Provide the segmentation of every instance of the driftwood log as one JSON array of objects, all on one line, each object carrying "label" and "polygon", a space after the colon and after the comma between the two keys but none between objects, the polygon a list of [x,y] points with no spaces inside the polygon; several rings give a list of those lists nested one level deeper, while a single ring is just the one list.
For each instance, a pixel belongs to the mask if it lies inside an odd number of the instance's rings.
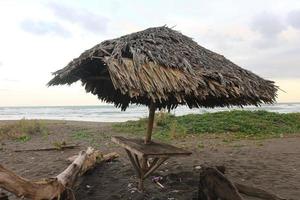
[{"label": "driftwood log", "polygon": [[38,151],[54,151],[58,150],[73,149],[79,147],[78,145],[65,145],[61,146],[55,147],[44,148],[30,149],[26,149],[12,150],[15,152],[23,152]]},{"label": "driftwood log", "polygon": [[73,157],[72,163],[61,173],[55,177],[42,180],[38,181],[31,181],[27,179],[21,177],[9,170],[0,165],[0,188],[10,192],[21,198],[26,198],[34,200],[50,200],[61,199],[74,200],[75,198],[73,193],[71,189],[74,185],[77,177],[83,174],[94,167],[96,164],[111,160],[119,156],[117,153],[113,153],[103,156],[100,152],[93,149],[94,148],[89,147],[86,151],[82,151],[75,157]]},{"label": "driftwood log", "polygon": [[288,200],[278,196],[262,189],[230,181],[229,179],[225,177],[225,166],[219,166],[217,167],[205,167],[201,168],[200,172],[199,187],[198,196],[198,200],[220,200],[218,199],[225,200],[245,200],[241,195],[241,193],[245,195],[254,197],[267,200]]}]

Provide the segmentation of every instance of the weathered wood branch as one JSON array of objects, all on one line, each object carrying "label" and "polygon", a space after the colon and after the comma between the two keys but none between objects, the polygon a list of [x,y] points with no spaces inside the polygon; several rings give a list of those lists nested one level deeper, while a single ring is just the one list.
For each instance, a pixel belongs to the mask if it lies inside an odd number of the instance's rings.
[{"label": "weathered wood branch", "polygon": [[79,147],[78,145],[62,145],[64,146],[56,147],[43,148],[31,149],[24,149],[14,150],[14,152],[22,152],[37,151],[51,151],[60,150],[69,149],[73,149]]},{"label": "weathered wood branch", "polygon": [[268,200],[288,200],[271,193],[259,188],[257,188],[234,182],[232,182],[227,178],[225,176],[225,166],[219,166],[215,168],[211,167],[205,167],[201,169],[200,173],[199,188],[198,199],[203,200],[215,200],[219,199],[226,200],[244,200],[240,194],[241,193],[250,196]]},{"label": "weathered wood branch", "polygon": [[0,187],[14,194],[19,197],[24,198],[35,200],[43,200],[66,199],[71,200],[75,199],[74,195],[70,189],[73,187],[77,177],[83,174],[88,170],[94,167],[96,163],[102,162],[113,159],[117,157],[116,153],[109,154],[105,156],[102,156],[99,151],[95,151],[93,148],[89,147],[86,151],[81,151],[76,157],[70,165],[61,173],[54,178],[51,178],[39,181],[31,181],[27,179],[21,177],[9,170],[0,165]]}]

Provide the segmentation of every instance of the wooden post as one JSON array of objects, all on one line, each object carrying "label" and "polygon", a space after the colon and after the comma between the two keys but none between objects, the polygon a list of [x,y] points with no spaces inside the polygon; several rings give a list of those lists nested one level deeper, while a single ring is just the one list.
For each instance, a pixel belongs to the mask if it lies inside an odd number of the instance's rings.
[{"label": "wooden post", "polygon": [[151,138],[153,127],[154,119],[155,111],[155,107],[154,103],[151,102],[150,106],[149,107],[149,112],[148,123],[147,134],[145,140],[145,144],[149,144],[151,142]]},{"label": "wooden post", "polygon": [[139,179],[138,188],[140,191],[144,191],[144,181],[145,177],[144,176],[147,171],[147,158],[143,157],[141,159],[141,167],[140,171],[141,173]]}]

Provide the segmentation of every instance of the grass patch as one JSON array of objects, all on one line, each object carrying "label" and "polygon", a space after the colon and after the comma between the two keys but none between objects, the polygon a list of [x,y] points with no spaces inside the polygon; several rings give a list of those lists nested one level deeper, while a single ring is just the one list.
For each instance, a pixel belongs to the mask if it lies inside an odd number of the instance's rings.
[{"label": "grass patch", "polygon": [[15,122],[11,123],[4,124],[0,126],[0,140],[4,138],[8,138],[15,139],[18,141],[23,142],[30,140],[32,135],[37,134],[48,134],[48,130],[44,122],[43,121],[33,120],[22,119]]},{"label": "grass patch", "polygon": [[90,145],[95,147],[99,145],[98,140],[99,140],[101,136],[98,134],[96,134],[92,131],[88,129],[80,129],[82,130],[78,130],[72,133],[72,135],[73,139],[77,140],[84,141],[88,142],[89,144]]},{"label": "grass patch", "polygon": [[59,150],[63,148],[63,147],[67,145],[68,144],[64,141],[57,141],[52,143],[53,147]]},{"label": "grass patch", "polygon": [[86,140],[90,138],[90,134],[86,131],[84,130],[79,130],[75,132],[72,134],[72,136],[73,138],[79,140]]},{"label": "grass patch", "polygon": [[197,145],[198,149],[204,149],[205,146],[203,142],[199,142]]},{"label": "grass patch", "polygon": [[31,138],[31,136],[29,135],[23,135],[21,136],[17,137],[19,138],[15,138],[20,142],[26,142],[30,140]]},{"label": "grass patch", "polygon": [[[241,138],[260,139],[274,137],[281,137],[286,134],[295,134],[300,133],[300,113],[293,113],[285,114],[263,111],[245,111],[235,110],[233,111],[229,111],[212,113],[198,114],[192,114],[176,117],[166,113],[159,113],[155,115],[154,132],[154,138],[163,139],[175,139],[183,137],[189,134],[225,134],[229,136],[227,140],[231,140],[230,138],[238,139]],[[131,121],[115,124],[113,127],[115,131],[142,135],[145,133],[147,125],[147,119],[144,118],[137,121]]]}]

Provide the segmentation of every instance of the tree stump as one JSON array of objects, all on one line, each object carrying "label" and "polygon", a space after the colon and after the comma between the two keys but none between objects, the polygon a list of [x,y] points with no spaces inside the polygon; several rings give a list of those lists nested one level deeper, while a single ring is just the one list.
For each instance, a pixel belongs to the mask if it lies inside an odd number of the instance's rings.
[{"label": "tree stump", "polygon": [[200,170],[199,188],[198,197],[199,200],[216,200],[220,199],[225,200],[243,200],[237,189],[234,184],[221,173],[218,169],[210,167],[205,167]]},{"label": "tree stump", "polygon": [[228,178],[225,177],[225,170],[226,170],[224,166],[220,166],[216,167],[205,167],[201,168],[200,173],[199,185],[198,192],[198,200],[244,200],[240,193],[250,196],[267,200],[288,200],[278,196],[262,189],[249,186],[243,184],[231,182]]}]

